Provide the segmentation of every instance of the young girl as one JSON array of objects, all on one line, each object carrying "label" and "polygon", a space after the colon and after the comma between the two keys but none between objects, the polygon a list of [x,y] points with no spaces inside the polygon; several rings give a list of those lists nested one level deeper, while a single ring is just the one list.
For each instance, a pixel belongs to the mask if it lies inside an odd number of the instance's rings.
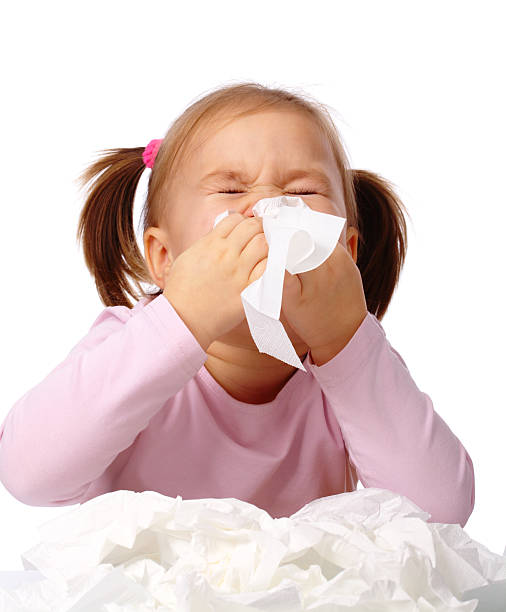
[{"label": "young girl", "polygon": [[[410,498],[436,522],[466,524],[474,506],[474,468],[466,449],[434,409],[430,396],[419,390],[400,354],[390,345],[380,322],[391,300],[406,253],[406,226],[401,203],[389,183],[372,172],[351,169],[332,119],[324,106],[303,96],[253,83],[245,83],[215,90],[188,107],[163,137],[145,147],[112,149],[82,173],[82,185],[92,182],[79,222],[78,237],[83,238],[85,259],[105,307],[86,334],[55,369],[14,404],[0,428],[0,479],[11,494],[23,503],[39,506],[73,505],[114,490],[153,491],[183,499],[235,497],[264,509],[274,517],[289,516],[313,499],[355,490],[358,477],[365,487],[385,488]],[[295,276],[285,273],[281,321],[307,372],[258,351],[250,334],[239,293],[264,273],[268,251],[261,220],[251,210],[259,199],[283,194],[300,197],[314,210],[347,218],[335,250],[319,268]],[[145,167],[151,168],[143,219],[144,258],[138,249],[132,218],[135,188]],[[142,289],[140,282],[154,283],[160,289],[152,294]],[[234,211],[213,227],[214,218],[226,210]],[[138,288],[140,295],[133,293],[128,280]]]}]

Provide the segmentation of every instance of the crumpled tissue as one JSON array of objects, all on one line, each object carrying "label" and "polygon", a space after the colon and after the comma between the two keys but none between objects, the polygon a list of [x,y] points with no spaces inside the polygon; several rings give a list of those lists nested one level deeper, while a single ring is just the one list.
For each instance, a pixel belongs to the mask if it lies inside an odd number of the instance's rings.
[{"label": "crumpled tissue", "polygon": [[40,570],[42,579],[10,590],[0,589],[0,609],[10,612],[144,612],[152,609],[161,612],[296,612],[307,610],[322,612],[353,610],[358,612],[419,610],[423,612],[449,610],[475,612],[479,599],[460,600],[466,590],[506,580],[506,559],[470,538],[458,524],[427,523],[429,515],[407,498],[385,489],[369,488],[316,499],[289,517],[275,518],[254,505],[234,498],[181,499],[169,497],[153,491],[135,492],[123,490],[103,494],[38,527],[41,542],[21,555],[25,570]]},{"label": "crumpled tissue", "polygon": [[[309,271],[319,266],[331,255],[337,244],[346,219],[336,215],[313,211],[300,197],[284,196],[260,199],[252,208],[253,215],[262,218],[263,230],[269,249],[265,271],[261,277],[246,287],[240,294],[251,335],[259,351],[270,355],[293,366],[306,371],[282,324],[279,320],[281,308],[285,269],[292,275]],[[233,211],[226,210],[215,218],[213,227]]]}]

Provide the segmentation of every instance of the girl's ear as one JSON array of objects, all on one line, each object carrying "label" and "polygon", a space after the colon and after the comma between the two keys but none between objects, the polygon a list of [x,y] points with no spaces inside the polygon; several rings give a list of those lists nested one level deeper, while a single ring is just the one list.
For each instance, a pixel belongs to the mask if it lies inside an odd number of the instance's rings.
[{"label": "girl's ear", "polygon": [[143,240],[144,244],[144,249],[146,264],[153,282],[161,289],[164,289],[166,270],[171,265],[173,260],[172,253],[170,249],[169,241],[167,233],[163,229],[156,227],[150,227],[145,231]]},{"label": "girl's ear", "polygon": [[353,227],[347,227],[346,243],[347,249],[356,264],[357,260],[358,252],[358,230]]}]

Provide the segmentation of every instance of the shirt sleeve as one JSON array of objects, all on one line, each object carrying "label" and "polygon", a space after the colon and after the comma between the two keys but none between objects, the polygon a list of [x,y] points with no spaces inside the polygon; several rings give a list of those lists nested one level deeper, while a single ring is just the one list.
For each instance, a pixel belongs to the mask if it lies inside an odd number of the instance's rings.
[{"label": "shirt sleeve", "polygon": [[13,496],[26,504],[38,506],[68,505],[78,503],[95,479],[99,478],[118,455],[132,444],[139,433],[148,426],[150,419],[195,375],[207,358],[206,353],[163,293],[136,311],[125,306],[107,307],[94,322],[88,333],[70,352],[66,358],[39,383],[28,391],[13,405],[0,427],[0,480]]},{"label": "shirt sleeve", "polygon": [[400,354],[392,348],[378,319],[369,311],[362,323],[346,346],[330,360],[317,367],[309,354],[308,368],[317,380],[339,423],[350,460],[364,486],[388,489],[409,498],[423,510],[431,514],[430,522],[457,523],[464,527],[474,507],[475,484],[473,463],[467,451],[445,422],[435,411],[430,397],[418,388]]}]

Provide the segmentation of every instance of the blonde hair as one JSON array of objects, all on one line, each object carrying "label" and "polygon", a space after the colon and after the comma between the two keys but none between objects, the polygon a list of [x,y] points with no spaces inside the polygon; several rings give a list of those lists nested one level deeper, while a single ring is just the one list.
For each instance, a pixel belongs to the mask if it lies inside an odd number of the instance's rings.
[{"label": "blonde hair", "polygon": [[[390,182],[372,171],[351,169],[342,142],[327,107],[308,96],[279,88],[270,88],[254,82],[247,82],[215,89],[191,104],[171,125],[162,141],[149,178],[146,200],[141,215],[143,231],[152,226],[159,227],[167,204],[166,193],[179,165],[183,163],[191,141],[194,136],[226,116],[229,122],[242,116],[273,108],[295,110],[307,114],[328,139],[343,186],[347,225],[358,229],[357,267],[360,271],[368,310],[380,320],[387,309],[404,263],[407,246],[407,233],[403,205]],[[87,197],[78,221],[77,240],[82,240],[85,262],[93,277],[101,300],[106,306],[123,305],[133,308],[128,298],[156,297],[164,292],[160,289],[152,294],[141,287],[140,282],[151,284],[152,280],[144,258],[139,250],[133,225],[133,206],[137,185],[144,169],[143,147],[107,149],[102,151],[103,155],[87,167],[78,179],[82,187],[94,179],[87,191]],[[130,280],[138,290],[138,294],[131,290]]]}]

